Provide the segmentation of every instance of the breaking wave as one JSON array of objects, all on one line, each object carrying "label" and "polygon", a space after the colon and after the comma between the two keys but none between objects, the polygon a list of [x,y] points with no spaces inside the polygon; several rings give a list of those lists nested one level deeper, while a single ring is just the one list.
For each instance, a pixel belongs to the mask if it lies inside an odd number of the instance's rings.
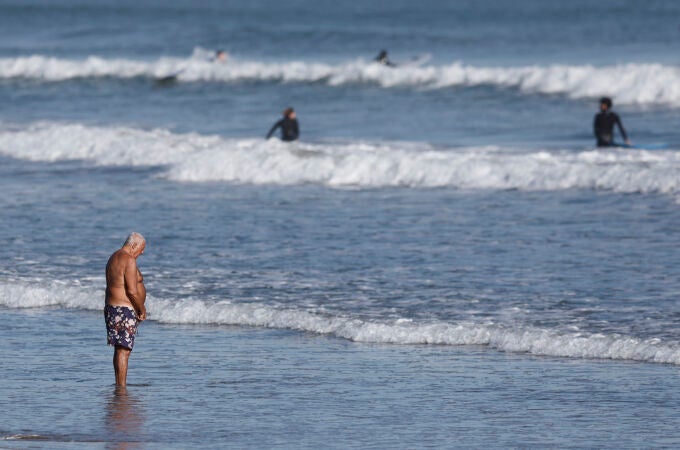
[{"label": "breaking wave", "polygon": [[[333,336],[357,342],[405,345],[429,344],[458,346],[471,345],[486,346],[500,351],[559,357],[623,360],[680,365],[680,342],[664,342],[659,339],[642,339],[616,334],[595,334],[575,332],[564,332],[552,329],[469,322],[456,323],[415,321],[408,319],[386,321],[370,320],[341,316],[325,315],[302,310],[277,308],[263,304],[242,304],[225,301],[210,303],[195,299],[173,300],[161,300],[150,298],[147,302],[150,320],[168,324],[209,324],[247,326],[277,329],[287,329]],[[69,309],[102,310],[102,292],[89,288],[54,284],[30,285],[24,282],[0,283],[0,306],[11,308],[32,308],[57,307]]]},{"label": "breaking wave", "polygon": [[20,129],[0,128],[0,154],[24,160],[41,161],[84,160],[100,166],[161,166],[160,176],[177,182],[224,182],[244,184],[276,184],[281,185],[316,184],[333,187],[375,188],[384,187],[547,190],[590,189],[630,193],[658,193],[675,194],[680,191],[680,150],[649,151],[628,149],[550,150],[528,150],[493,147],[440,148],[423,143],[354,141],[344,142],[286,144],[275,140],[249,139],[233,139],[193,133],[180,134],[161,129],[148,130],[126,127],[97,127],[78,124],[37,123]]},{"label": "breaking wave", "polygon": [[127,79],[140,77],[154,79],[176,75],[177,82],[221,82],[324,83],[330,86],[353,84],[370,84],[388,88],[440,89],[486,85],[516,89],[528,94],[555,94],[577,99],[608,95],[616,99],[617,104],[652,104],[680,107],[680,67],[660,64],[623,64],[607,66],[577,65],[526,66],[520,67],[478,67],[457,62],[445,65],[415,65],[391,68],[360,59],[337,64],[298,61],[284,62],[268,62],[231,59],[225,63],[216,63],[206,60],[206,50],[196,49],[190,58],[162,58],[151,61],[124,59],[110,59],[94,56],[83,59],[65,59],[39,55],[11,58],[0,58],[0,79],[28,79],[51,82],[82,78],[94,78],[105,77]]}]

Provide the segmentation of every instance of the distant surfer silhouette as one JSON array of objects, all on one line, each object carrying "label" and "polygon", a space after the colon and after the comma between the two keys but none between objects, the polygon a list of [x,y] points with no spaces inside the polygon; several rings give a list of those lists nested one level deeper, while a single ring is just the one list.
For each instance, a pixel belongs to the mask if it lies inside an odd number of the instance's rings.
[{"label": "distant surfer silhouette", "polygon": [[388,57],[388,53],[387,50],[382,49],[380,52],[374,60],[375,61],[383,65],[390,67],[396,67],[397,65],[390,61]]},{"label": "distant surfer silhouette", "polygon": [[221,49],[216,51],[214,56],[212,58],[208,59],[213,62],[218,62],[223,63],[221,62],[226,62],[228,58],[228,53]]},{"label": "distant surfer silhouette", "polygon": [[[179,75],[187,69],[185,67],[170,75],[156,79],[154,83],[158,86],[170,86],[176,83]],[[225,63],[228,59],[228,53],[221,49],[215,51],[214,55],[207,58],[207,62],[221,63]]]},{"label": "distant surfer silhouette", "polygon": [[279,128],[281,129],[281,140],[284,141],[289,142],[297,140],[299,136],[299,127],[294,108],[290,107],[284,110],[282,114],[284,117],[275,123],[267,134],[266,139],[269,139],[275,131]]},{"label": "distant surfer silhouette", "polygon": [[611,111],[612,101],[609,97],[602,97],[600,100],[600,112],[595,115],[594,122],[594,133],[597,140],[597,146],[602,147],[617,146],[613,139],[614,135],[614,126],[617,125],[626,145],[631,145],[619,116],[615,112]]}]

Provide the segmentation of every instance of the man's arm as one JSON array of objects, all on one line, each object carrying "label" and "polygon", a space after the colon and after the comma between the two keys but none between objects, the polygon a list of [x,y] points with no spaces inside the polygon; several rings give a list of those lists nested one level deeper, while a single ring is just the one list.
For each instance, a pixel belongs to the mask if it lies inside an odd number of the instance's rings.
[{"label": "man's arm", "polygon": [[299,138],[299,125],[297,120],[295,120],[293,126],[294,131],[295,139]]},{"label": "man's arm", "polygon": [[599,138],[598,116],[597,114],[596,114],[593,121],[593,131],[596,138]]},{"label": "man's arm", "polygon": [[128,298],[132,304],[140,321],[146,320],[146,309],[144,305],[144,299],[142,298],[138,289],[138,269],[134,258],[130,257],[127,261],[124,276],[125,291]]},{"label": "man's arm", "polygon": [[630,143],[627,136],[626,132],[618,115],[615,116],[616,123],[618,127],[625,142],[628,144]]},{"label": "man's arm", "polygon": [[138,268],[137,271],[138,278],[137,283],[137,288],[139,296],[139,300],[140,299],[142,304],[145,304],[146,296],[146,290],[145,286],[143,282],[144,278]]},{"label": "man's arm", "polygon": [[282,125],[282,120],[279,120],[274,124],[268,133],[266,137],[266,139],[269,139],[276,129]]}]

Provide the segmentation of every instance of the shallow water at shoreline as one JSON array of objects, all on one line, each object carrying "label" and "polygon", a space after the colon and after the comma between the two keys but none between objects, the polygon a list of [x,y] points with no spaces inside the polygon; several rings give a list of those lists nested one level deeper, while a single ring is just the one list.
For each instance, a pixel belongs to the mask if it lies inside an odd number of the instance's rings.
[{"label": "shallow water at shoreline", "polygon": [[[0,448],[588,448],[679,447],[678,369],[680,365],[680,135],[679,3],[675,0],[625,1],[423,1],[334,2],[307,0],[249,2],[126,0],[111,4],[72,0],[11,0],[0,3],[0,208],[0,351],[5,363],[0,366]],[[106,260],[132,230],[147,237],[147,251],[139,261],[147,286],[149,315],[132,356],[129,388],[116,392],[101,312]],[[594,148],[592,122],[600,96],[610,96],[636,148]],[[262,138],[286,105],[297,109],[302,139],[290,145]],[[384,47],[398,67],[386,67],[370,61]],[[231,54],[226,62],[211,61],[218,47]]]},{"label": "shallow water at shoreline", "polygon": [[525,357],[484,349],[431,346],[398,346],[362,344],[285,330],[264,330],[251,328],[144,324],[130,362],[129,385],[125,393],[112,387],[111,349],[105,345],[103,319],[95,312],[16,310],[1,309],[4,326],[0,331],[4,359],[21,364],[4,364],[0,369],[0,407],[9,413],[0,427],[1,446],[8,448],[164,448],[212,448],[226,446],[241,448],[349,448],[480,447],[639,448],[678,444],[680,374],[674,366]]}]

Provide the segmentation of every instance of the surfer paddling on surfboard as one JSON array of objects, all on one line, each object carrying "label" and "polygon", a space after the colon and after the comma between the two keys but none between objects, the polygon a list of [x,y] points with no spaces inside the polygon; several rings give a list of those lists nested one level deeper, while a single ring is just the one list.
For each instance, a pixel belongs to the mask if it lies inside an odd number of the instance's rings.
[{"label": "surfer paddling on surfboard", "polygon": [[[176,83],[178,76],[186,70],[186,67],[181,69],[170,75],[155,79],[155,84],[158,86],[168,86]],[[227,61],[229,56],[228,53],[223,50],[219,49],[211,56],[207,60],[208,62],[219,63],[223,63]]]},{"label": "surfer paddling on surfboard", "polygon": [[209,60],[213,62],[218,62],[223,63],[221,62],[226,62],[228,58],[228,54],[223,50],[220,50],[222,49],[216,51],[214,57]]},{"label": "surfer paddling on surfboard", "polygon": [[617,125],[624,140],[626,145],[630,147],[631,143],[628,138],[619,116],[615,112],[611,111],[612,101],[609,97],[602,97],[600,100],[600,112],[595,115],[594,122],[594,133],[597,140],[597,146],[601,147],[620,146],[614,142],[614,125]]},{"label": "surfer paddling on surfboard", "polygon": [[414,67],[420,66],[426,63],[431,59],[431,55],[427,53],[412,57],[410,60],[402,61],[398,63],[393,62],[389,59],[387,50],[382,49],[373,61],[385,66],[393,68]]},{"label": "surfer paddling on surfboard", "polygon": [[387,50],[382,49],[380,52],[374,60],[380,64],[390,67],[396,67],[396,64],[395,64],[389,60]]}]

